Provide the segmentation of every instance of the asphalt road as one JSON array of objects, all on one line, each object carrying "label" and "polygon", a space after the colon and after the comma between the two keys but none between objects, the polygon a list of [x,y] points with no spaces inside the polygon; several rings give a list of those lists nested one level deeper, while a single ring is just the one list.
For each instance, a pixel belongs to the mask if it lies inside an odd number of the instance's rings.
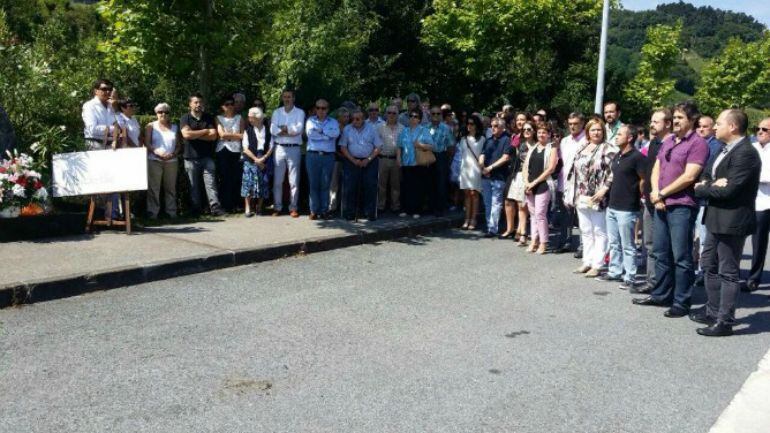
[{"label": "asphalt road", "polygon": [[455,231],[433,237],[363,246],[191,276],[0,311],[0,433],[118,432],[515,432],[700,433],[708,430],[770,346],[770,299],[767,291],[743,296],[738,316],[744,323],[734,338],[708,339],[695,334],[696,324],[686,319],[665,319],[660,308],[632,306],[629,294],[610,285],[570,274],[578,262],[568,255],[533,256],[508,241],[478,239]]}]

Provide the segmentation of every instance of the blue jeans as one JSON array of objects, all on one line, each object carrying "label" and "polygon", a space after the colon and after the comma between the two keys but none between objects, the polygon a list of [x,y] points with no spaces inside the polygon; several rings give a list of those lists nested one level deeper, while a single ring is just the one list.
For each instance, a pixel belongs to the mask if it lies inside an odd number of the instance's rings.
[{"label": "blue jeans", "polygon": [[691,304],[692,286],[694,277],[693,268],[693,233],[698,207],[680,206],[670,206],[664,211],[656,210],[654,218],[654,241],[653,248],[655,253],[656,263],[655,275],[656,283],[651,294],[653,298],[668,303],[673,303],[674,306],[688,310]]},{"label": "blue jeans", "polygon": [[610,260],[608,270],[608,275],[612,277],[623,277],[623,281],[634,282],[637,270],[635,257],[636,253],[634,238],[634,233],[635,223],[639,216],[639,212],[629,211],[624,211],[608,208],[606,214],[606,224],[609,244]]},{"label": "blue jeans", "polygon": [[364,216],[369,219],[376,219],[379,160],[375,159],[369,162],[365,168],[358,167],[346,159],[343,162],[343,204],[342,213],[344,218],[349,219],[355,218],[358,210],[358,201],[359,189],[363,197],[363,207]]},{"label": "blue jeans", "polygon": [[494,180],[486,178],[482,178],[482,195],[484,203],[487,228],[487,232],[493,234],[498,234],[499,217],[503,206],[503,192],[505,188],[505,180]]},{"label": "blue jeans", "polygon": [[310,212],[317,215],[323,214],[329,211],[330,188],[332,173],[334,166],[335,159],[333,153],[323,154],[319,154],[314,152],[308,151],[306,155],[306,167],[308,176],[309,190],[309,200]]}]

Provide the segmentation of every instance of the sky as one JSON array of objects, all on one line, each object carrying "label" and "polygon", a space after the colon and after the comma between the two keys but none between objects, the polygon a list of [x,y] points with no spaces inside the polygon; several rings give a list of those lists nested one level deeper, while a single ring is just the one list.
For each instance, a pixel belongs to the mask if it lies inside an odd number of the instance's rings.
[{"label": "sky", "polygon": [[[726,2],[723,0],[684,0],[685,2],[690,3],[696,6],[711,6],[715,8],[745,13],[752,16],[767,27],[770,27],[770,1],[764,0],[733,0]],[[639,10],[653,9],[659,4],[671,3],[679,0],[621,0],[621,2],[626,9],[638,11]]]}]

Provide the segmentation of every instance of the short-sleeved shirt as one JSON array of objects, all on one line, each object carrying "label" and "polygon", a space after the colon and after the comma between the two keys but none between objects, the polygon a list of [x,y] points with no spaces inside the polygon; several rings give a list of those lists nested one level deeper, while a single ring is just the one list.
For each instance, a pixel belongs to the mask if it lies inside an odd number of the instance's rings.
[{"label": "short-sleeved shirt", "polygon": [[[684,173],[687,164],[697,164],[704,168],[707,161],[709,150],[707,142],[694,131],[690,131],[677,145],[675,140],[676,136],[672,134],[664,140],[657,156],[657,160],[659,164],[658,191],[662,190],[673,182]],[[683,190],[666,197],[665,202],[666,206],[682,205],[687,206],[696,206],[696,201],[694,197],[694,186],[692,185]]]},{"label": "short-sleeved shirt", "polygon": [[361,129],[356,128],[353,124],[349,124],[344,128],[341,141],[340,146],[346,148],[352,157],[360,159],[367,158],[373,153],[375,149],[382,147],[382,142],[379,135],[375,129],[371,124],[364,123]]},{"label": "short-sleeved shirt", "polygon": [[[493,164],[505,155],[512,156],[515,152],[515,148],[510,145],[510,137],[504,132],[500,137],[493,137],[487,140],[482,151],[484,158],[484,166],[487,167]],[[508,175],[509,168],[509,164],[503,164],[492,170],[488,179],[504,181]]]},{"label": "short-sleeved shirt", "polygon": [[[184,159],[196,159],[208,157],[213,157],[216,144],[216,141],[210,141],[199,139],[184,139],[184,151],[183,155]],[[194,131],[209,129],[215,129],[214,117],[207,113],[202,113],[200,119],[196,119],[191,113],[186,113],[180,119],[180,130],[187,126]]]},{"label": "short-sleeved shirt", "polygon": [[614,157],[611,163],[612,176],[613,180],[609,192],[609,208],[620,211],[637,212],[640,210],[640,191],[639,187],[640,181],[646,174],[647,162],[645,156],[641,154],[638,150],[634,149],[624,154],[620,152]]},{"label": "short-sleeved shirt", "polygon": [[452,133],[449,127],[443,123],[439,123],[437,127],[432,124],[427,126],[428,130],[432,137],[434,142],[434,152],[445,152],[450,147],[454,146],[454,141]]},{"label": "short-sleeved shirt", "polygon": [[413,129],[410,127],[405,127],[399,136],[397,143],[398,148],[401,150],[401,162],[402,166],[408,167],[416,165],[416,159],[414,141],[417,140],[421,143],[433,146],[433,140],[427,128],[421,125],[419,125]]}]

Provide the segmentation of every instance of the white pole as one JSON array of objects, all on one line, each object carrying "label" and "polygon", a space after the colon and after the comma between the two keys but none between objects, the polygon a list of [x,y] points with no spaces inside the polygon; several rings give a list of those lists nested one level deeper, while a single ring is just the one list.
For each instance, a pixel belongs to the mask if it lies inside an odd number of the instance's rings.
[{"label": "white pole", "polygon": [[603,0],[602,23],[602,28],[600,42],[600,49],[597,76],[597,82],[594,113],[602,115],[605,82],[605,65],[607,42],[607,35],[609,20],[609,0]]}]

